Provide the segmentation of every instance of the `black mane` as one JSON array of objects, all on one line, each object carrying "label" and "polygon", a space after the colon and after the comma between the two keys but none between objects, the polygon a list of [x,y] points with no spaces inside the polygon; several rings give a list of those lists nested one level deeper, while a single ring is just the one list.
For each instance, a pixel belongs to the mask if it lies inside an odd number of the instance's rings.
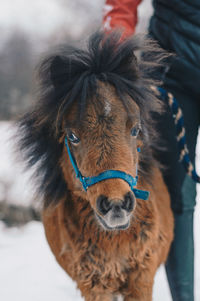
[{"label": "black mane", "polygon": [[[126,109],[126,95],[128,95],[140,106],[142,125],[144,130],[147,150],[143,152],[143,157],[140,167],[140,171],[145,177],[145,172],[149,169],[151,163],[149,163],[153,138],[155,131],[152,124],[150,127],[151,111],[160,111],[160,104],[149,86],[157,84],[152,78],[152,72],[159,64],[164,55],[154,42],[150,40],[136,36],[122,41],[119,33],[114,32],[109,35],[98,32],[90,38],[87,49],[79,49],[66,45],[59,50],[42,61],[38,69],[39,87],[39,95],[38,100],[32,111],[26,114],[18,123],[19,129],[19,139],[18,144],[21,152],[25,154],[28,168],[36,164],[36,172],[39,177],[39,191],[43,194],[45,206],[56,203],[66,196],[67,189],[59,163],[62,153],[63,146],[58,141],[61,135],[61,124],[63,119],[63,115],[66,114],[72,104],[76,101],[78,105],[78,112],[77,119],[81,120],[84,114],[87,102],[95,95],[97,95],[97,81],[109,83],[114,86]],[[142,59],[137,59],[135,53],[142,50]]]}]

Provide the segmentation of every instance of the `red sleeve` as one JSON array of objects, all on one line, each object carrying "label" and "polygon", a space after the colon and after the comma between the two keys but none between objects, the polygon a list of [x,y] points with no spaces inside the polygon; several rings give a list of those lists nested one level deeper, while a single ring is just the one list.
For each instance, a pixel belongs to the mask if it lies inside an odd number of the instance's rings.
[{"label": "red sleeve", "polygon": [[117,28],[121,28],[123,31],[123,36],[126,37],[133,34],[135,32],[135,28],[137,23],[137,7],[141,1],[142,0],[105,0],[105,2],[103,10],[103,26],[104,30],[108,32],[113,29]]}]

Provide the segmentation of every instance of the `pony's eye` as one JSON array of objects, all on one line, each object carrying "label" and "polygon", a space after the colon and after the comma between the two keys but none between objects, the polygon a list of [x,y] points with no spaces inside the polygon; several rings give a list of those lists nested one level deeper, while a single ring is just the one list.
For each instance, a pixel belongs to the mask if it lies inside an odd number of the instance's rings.
[{"label": "pony's eye", "polygon": [[137,137],[140,131],[140,127],[141,126],[137,125],[131,129],[131,134],[133,137]]},{"label": "pony's eye", "polygon": [[69,134],[67,135],[70,142],[76,144],[77,144],[81,141],[80,140],[73,132],[69,132]]}]

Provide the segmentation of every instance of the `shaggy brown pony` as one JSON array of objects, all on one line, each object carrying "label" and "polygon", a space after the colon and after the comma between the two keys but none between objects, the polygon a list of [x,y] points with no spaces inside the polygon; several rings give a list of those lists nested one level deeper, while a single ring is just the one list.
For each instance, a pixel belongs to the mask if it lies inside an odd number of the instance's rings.
[{"label": "shaggy brown pony", "polygon": [[[159,166],[153,156],[153,150],[159,142],[156,138],[151,111],[160,112],[160,104],[150,87],[153,83],[151,70],[159,64],[162,54],[154,42],[136,37],[122,41],[116,32],[106,36],[98,32],[90,38],[89,45],[86,50],[65,46],[55,54],[51,55],[44,59],[39,68],[40,90],[39,99],[33,110],[20,120],[20,150],[27,160],[29,166],[36,164],[36,174],[38,178],[38,190],[42,193],[44,201],[43,220],[48,242],[58,262],[77,284],[86,301],[111,301],[119,295],[123,296],[125,301],[152,301],[152,288],[156,269],[166,259],[173,235],[173,221],[168,192],[162,178]],[[151,192],[148,200],[137,199],[127,182],[119,178],[103,180],[84,191],[80,181],[76,177],[65,144],[65,136],[68,141],[70,150],[83,176],[95,176],[107,170],[118,170],[135,177],[138,169],[138,181],[137,188]],[[136,59],[135,53],[141,49],[143,53],[140,59]],[[141,147],[141,153],[137,152],[137,147]]]}]

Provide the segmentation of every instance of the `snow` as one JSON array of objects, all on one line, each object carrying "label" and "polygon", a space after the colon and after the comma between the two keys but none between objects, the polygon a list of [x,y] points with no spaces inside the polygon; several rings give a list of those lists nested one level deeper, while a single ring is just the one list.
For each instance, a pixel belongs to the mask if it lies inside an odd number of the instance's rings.
[{"label": "snow", "polygon": [[10,301],[14,299],[17,301],[43,301],[41,300],[55,301],[55,298],[61,300],[81,300],[80,294],[76,289],[75,283],[73,282],[57,264],[49,248],[45,239],[42,224],[38,222],[32,222],[20,229],[13,228],[9,230],[5,228],[3,224],[0,224],[0,264],[1,268],[0,273],[0,295],[2,301]]},{"label": "snow", "polygon": [[[32,222],[21,228],[6,228],[4,224],[0,221],[0,299],[3,301],[10,301],[14,299],[16,301],[55,301],[56,298],[60,301],[82,301],[80,293],[76,288],[76,285],[60,267],[57,263],[46,241],[42,224],[38,222]],[[11,201],[20,204],[24,204],[32,201],[31,196],[32,187],[28,181],[29,175],[21,173],[21,165],[13,160],[13,156],[11,150],[11,145],[8,139],[12,134],[14,130],[12,124],[5,122],[0,122],[0,179],[9,179],[10,183],[10,191],[7,198],[11,197]],[[198,222],[200,219],[200,202],[198,201],[195,216],[195,264],[196,268],[195,273],[195,290],[196,300],[200,300],[200,289],[198,283],[200,283],[200,270],[196,267],[200,267],[200,243],[199,226]],[[162,266],[156,274],[153,296],[154,301],[170,301],[171,299],[164,269]],[[198,144],[197,164],[200,172],[200,134]],[[198,199],[200,195],[200,188],[198,184]]]}]

